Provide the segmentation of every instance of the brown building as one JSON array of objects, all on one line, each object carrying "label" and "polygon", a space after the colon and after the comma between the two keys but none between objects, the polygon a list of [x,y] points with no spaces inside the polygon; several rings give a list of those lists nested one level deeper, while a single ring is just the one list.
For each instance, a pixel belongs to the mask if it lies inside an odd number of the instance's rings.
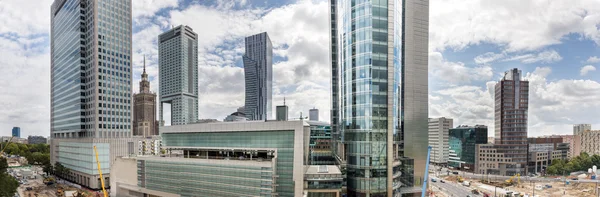
[{"label": "brown building", "polygon": [[133,136],[142,136],[147,137],[159,134],[158,129],[158,122],[156,119],[156,94],[151,92],[150,91],[150,83],[148,80],[148,76],[146,72],[145,65],[145,56],[144,59],[144,69],[142,75],[142,79],[140,82],[140,91],[138,94],[134,94],[133,127]]},{"label": "brown building", "polygon": [[495,143],[498,153],[503,153],[506,158],[510,158],[514,164],[510,164],[506,166],[506,175],[510,176],[519,173],[523,175],[526,169],[528,154],[527,124],[528,116],[528,94],[529,82],[521,79],[521,71],[515,68],[506,72],[502,80],[497,83],[495,87]]}]

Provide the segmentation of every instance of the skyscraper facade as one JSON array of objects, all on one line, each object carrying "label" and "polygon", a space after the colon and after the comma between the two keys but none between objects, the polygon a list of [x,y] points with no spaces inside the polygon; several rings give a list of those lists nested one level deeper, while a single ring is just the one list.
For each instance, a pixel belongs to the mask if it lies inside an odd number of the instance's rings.
[{"label": "skyscraper facade", "polygon": [[311,109],[309,109],[309,120],[314,121],[319,121],[319,110],[315,108]]},{"label": "skyscraper facade", "polygon": [[578,135],[584,132],[584,131],[591,130],[591,124],[577,124],[573,125],[573,135]]},{"label": "skyscraper facade", "polygon": [[140,89],[138,94],[134,94],[133,127],[133,136],[141,136],[148,137],[158,135],[158,122],[156,118],[156,94],[150,91],[150,83],[148,80],[148,74],[146,73],[145,60],[144,56],[144,66],[139,87]]},{"label": "skyscraper facade", "polygon": [[243,55],[243,59],[245,79],[245,103],[246,117],[250,120],[265,120],[269,119],[272,112],[272,85],[273,81],[272,66],[272,61],[273,57],[272,52],[272,43],[267,33],[265,32],[254,35],[245,38],[245,54]]},{"label": "skyscraper facade", "polygon": [[438,118],[429,118],[428,130],[429,144],[432,148],[430,158],[430,163],[438,164],[443,165],[448,163],[449,149],[449,129],[453,128],[453,119],[443,117]]},{"label": "skyscraper facade", "polygon": [[341,142],[333,149],[345,151],[341,157],[345,161],[347,174],[347,186],[349,196],[397,196],[403,193],[421,192],[412,188],[423,184],[426,162],[428,138],[428,83],[427,79],[428,63],[428,38],[429,0],[375,0],[371,1],[353,0],[330,0],[332,52],[331,56],[332,66],[332,124],[335,124],[333,135]]},{"label": "skyscraper facade", "polygon": [[20,127],[13,127],[12,130],[12,136],[15,137],[20,138]]},{"label": "skyscraper facade", "polygon": [[62,177],[82,185],[93,188],[99,188],[99,175],[94,155],[93,146],[97,146],[103,173],[107,176],[110,171],[110,162],[114,157],[123,155],[127,153],[127,144],[125,138],[131,136],[131,84],[132,0],[117,1],[99,0],[55,0],[51,7],[51,143],[51,163],[59,162],[64,166],[71,169],[71,173]]},{"label": "skyscraper facade", "polygon": [[505,168],[506,170],[506,175],[513,175],[519,173],[524,175],[527,163],[527,132],[529,83],[521,78],[521,71],[515,68],[506,72],[502,80],[497,83],[495,87],[495,145],[499,153],[503,153],[505,158],[511,158],[512,163],[507,163]]},{"label": "skyscraper facade", "polygon": [[159,89],[159,121],[164,122],[163,112],[164,114],[163,104],[166,103],[170,104],[171,112],[171,125],[181,125],[191,123],[195,123],[198,119],[198,44],[197,35],[190,27],[186,26],[180,25],[158,36],[159,48],[159,80],[160,84]]}]

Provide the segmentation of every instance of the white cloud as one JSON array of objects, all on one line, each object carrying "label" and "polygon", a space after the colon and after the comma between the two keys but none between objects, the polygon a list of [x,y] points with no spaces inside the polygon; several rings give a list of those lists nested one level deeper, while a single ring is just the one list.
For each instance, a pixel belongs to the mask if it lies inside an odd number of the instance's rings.
[{"label": "white cloud", "polygon": [[487,52],[474,58],[474,61],[478,64],[486,64],[502,58],[506,55],[500,53],[500,54],[495,53],[491,52]]},{"label": "white cloud", "polygon": [[133,18],[138,18],[152,16],[157,12],[161,10],[162,9],[176,7],[178,6],[178,0],[136,0],[132,2],[132,9],[133,13],[132,14]]},{"label": "white cloud", "polygon": [[551,63],[556,62],[562,60],[562,58],[559,53],[554,50],[546,50],[536,54],[530,54],[532,53],[521,55],[517,55],[506,59],[503,61],[520,61],[525,64],[538,63],[536,62],[547,63]]},{"label": "white cloud", "polygon": [[596,56],[592,56],[585,62],[588,63],[598,63],[600,62],[600,58]]},{"label": "white cloud", "polygon": [[553,1],[541,0],[504,0],[500,1],[486,0],[462,0],[458,1],[442,0],[432,0],[430,4],[430,50],[435,51],[441,51],[446,48],[461,49],[474,45],[485,43],[499,44],[507,51],[537,50],[547,46],[561,43],[567,34],[575,34],[594,41],[600,45],[600,31],[597,27],[600,22],[600,1],[594,0],[557,0]]},{"label": "white cloud", "polygon": [[587,75],[589,72],[594,71],[597,69],[593,66],[591,65],[587,65],[583,67],[582,67],[580,71],[580,75],[583,76]]},{"label": "white cloud", "polygon": [[467,67],[464,63],[460,62],[450,62],[445,60],[440,52],[430,52],[429,57],[430,73],[434,78],[431,80],[442,80],[454,84],[458,84],[467,83],[473,81],[489,80],[493,74],[491,66],[487,65],[478,66],[473,68]]},{"label": "white cloud", "polygon": [[50,30],[50,7],[53,1],[49,0],[2,0],[0,3],[0,24],[0,34],[7,33],[17,34],[19,36],[28,36],[42,34],[47,34]]}]

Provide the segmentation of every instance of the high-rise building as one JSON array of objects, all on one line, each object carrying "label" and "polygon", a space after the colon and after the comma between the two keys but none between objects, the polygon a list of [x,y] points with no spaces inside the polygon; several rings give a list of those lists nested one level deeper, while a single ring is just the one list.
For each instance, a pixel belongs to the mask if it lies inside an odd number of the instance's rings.
[{"label": "high-rise building", "polygon": [[319,110],[315,108],[311,109],[309,109],[309,120],[312,121],[319,121]]},{"label": "high-rise building", "polygon": [[272,54],[272,43],[267,33],[263,32],[255,35],[249,36],[245,38],[245,54],[243,55],[243,59],[245,79],[245,103],[246,117],[250,120],[266,120],[271,118],[272,111],[272,85],[273,81],[272,66],[273,55]]},{"label": "high-rise building", "polygon": [[117,156],[128,155],[129,146],[132,150],[135,144],[128,141],[132,131],[131,94],[132,24],[132,0],[111,1],[81,0],[54,0],[51,9],[51,113],[51,163],[59,162],[72,171],[62,177],[81,185],[92,188],[99,188],[99,176],[93,146],[97,147],[101,165],[106,181],[109,179],[110,165]]},{"label": "high-rise building", "polygon": [[573,135],[577,135],[583,133],[584,131],[591,130],[591,124],[574,124],[573,127]]},{"label": "high-rise building", "polygon": [[487,144],[487,126],[481,125],[469,126],[465,125],[461,125],[460,127],[454,128],[449,129],[449,134],[450,156],[448,162],[448,166],[457,168],[468,171],[472,171],[475,169],[476,149],[477,144]]},{"label": "high-rise building", "polygon": [[521,78],[521,71],[515,68],[506,72],[502,80],[497,83],[495,87],[495,146],[499,153],[503,153],[506,158],[511,158],[512,163],[506,163],[505,169],[506,169],[505,175],[511,176],[518,173],[523,174],[526,172],[527,158],[527,132],[529,83]]},{"label": "high-rise building", "polygon": [[428,145],[432,147],[430,158],[430,163],[442,165],[447,164],[448,160],[449,152],[449,129],[453,127],[453,119],[442,117],[440,118],[429,118],[428,133],[429,141]]},{"label": "high-rise building", "polygon": [[156,94],[150,91],[150,83],[148,80],[148,75],[146,72],[145,55],[144,58],[143,72],[141,76],[142,80],[140,82],[140,89],[138,94],[134,94],[134,98],[133,123],[133,136],[141,136],[148,137],[152,136],[159,135],[158,128],[158,122],[156,118]]},{"label": "high-rise building", "polygon": [[233,113],[227,116],[223,121],[226,122],[233,122],[242,121],[246,121],[248,120],[245,115],[245,108],[243,107],[239,107],[236,112]]},{"label": "high-rise building", "polygon": [[345,160],[347,175],[348,196],[397,196],[403,193],[421,192],[414,188],[423,184],[427,153],[428,137],[428,79],[428,40],[429,0],[378,0],[374,1],[330,0],[331,34],[332,92],[332,123],[335,130],[333,138],[342,142],[333,147],[340,158]]},{"label": "high-rise building", "polygon": [[13,127],[12,130],[12,136],[15,137],[20,138],[20,127]]},{"label": "high-rise building", "polygon": [[277,106],[276,107],[276,120],[281,121],[287,121],[288,119],[288,106],[284,104],[285,105]]},{"label": "high-rise building", "polygon": [[163,112],[163,103],[169,103],[171,108],[171,125],[178,125],[194,123],[198,120],[198,42],[197,35],[190,27],[186,26],[180,25],[158,36],[159,48],[159,80],[160,84],[159,89],[160,100],[159,109],[159,121],[164,121]]}]

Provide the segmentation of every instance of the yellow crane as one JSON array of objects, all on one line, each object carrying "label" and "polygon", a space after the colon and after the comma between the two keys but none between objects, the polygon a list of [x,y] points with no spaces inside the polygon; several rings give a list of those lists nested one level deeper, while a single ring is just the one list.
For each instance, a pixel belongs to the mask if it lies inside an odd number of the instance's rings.
[{"label": "yellow crane", "polygon": [[93,147],[94,149],[97,162],[98,170],[100,177],[102,189],[104,196],[104,197],[108,197],[108,194],[106,190],[105,189],[105,185],[104,180],[102,175],[101,166],[99,161],[98,152],[96,146],[94,145]]},{"label": "yellow crane", "polygon": [[3,154],[5,149],[9,146],[11,142],[14,137],[13,135],[9,140],[6,145],[0,152],[0,158]]}]

